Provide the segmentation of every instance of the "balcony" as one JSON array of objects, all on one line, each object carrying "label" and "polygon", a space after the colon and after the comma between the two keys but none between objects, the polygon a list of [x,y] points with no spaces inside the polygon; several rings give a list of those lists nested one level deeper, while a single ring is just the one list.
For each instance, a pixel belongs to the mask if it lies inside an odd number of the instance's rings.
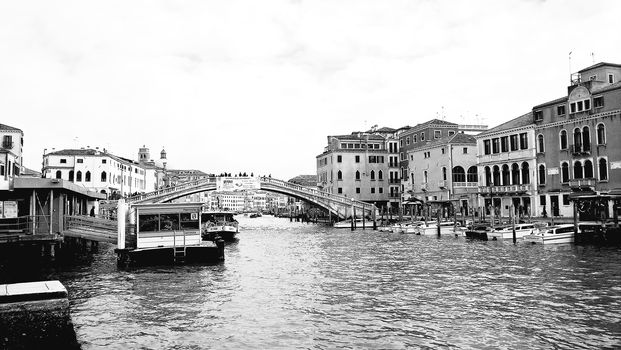
[{"label": "balcony", "polygon": [[591,147],[590,143],[588,144],[575,144],[571,146],[571,153],[575,156],[590,155],[591,153]]},{"label": "balcony", "polygon": [[3,141],[2,144],[2,148],[7,149],[12,149],[14,145],[14,142],[10,141]]},{"label": "balcony", "polygon": [[511,185],[489,186],[479,186],[479,194],[496,194],[501,195],[505,194],[507,195],[523,193],[529,191],[533,190],[533,184],[520,184],[518,185]]},{"label": "balcony", "polygon": [[586,179],[573,179],[569,181],[569,185],[571,188],[582,189],[592,189],[594,188],[596,183],[596,179],[590,178]]},{"label": "balcony", "polygon": [[453,182],[453,186],[456,188],[475,188],[478,186],[478,182]]},{"label": "balcony", "polygon": [[421,190],[426,192],[428,189],[428,184],[426,183],[421,183],[420,188]]},{"label": "balcony", "polygon": [[400,180],[398,179],[390,179],[389,182],[391,184],[400,184]]},{"label": "balcony", "polygon": [[443,180],[439,181],[438,182],[438,187],[442,189],[446,189],[447,185],[447,181]]}]

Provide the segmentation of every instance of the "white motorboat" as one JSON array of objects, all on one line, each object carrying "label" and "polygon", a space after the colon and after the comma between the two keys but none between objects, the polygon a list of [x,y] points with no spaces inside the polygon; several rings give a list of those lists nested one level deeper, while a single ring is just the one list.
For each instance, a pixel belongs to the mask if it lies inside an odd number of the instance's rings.
[{"label": "white motorboat", "polygon": [[234,212],[218,210],[206,210],[201,213],[202,231],[203,239],[211,240],[217,236],[219,236],[225,240],[233,240],[239,231],[238,226],[238,222],[234,218]]},{"label": "white motorboat", "polygon": [[[513,237],[513,226],[509,225],[496,228],[490,232],[486,233],[489,240],[511,240]],[[530,235],[538,232],[537,227],[532,223],[522,223],[518,224],[515,224],[515,234],[517,239],[520,239],[527,235]]]},{"label": "white motorboat", "polygon": [[[424,235],[438,235],[438,222],[428,222],[426,226],[424,223],[417,228],[417,234]],[[460,224],[452,221],[444,221],[440,223],[440,235],[454,234],[454,230],[455,226],[460,226]]]},{"label": "white motorboat", "polygon": [[552,226],[541,228],[540,227],[539,232],[524,236],[523,238],[525,242],[536,244],[547,244],[570,243],[574,242],[574,224],[561,224],[559,225]]},{"label": "white motorboat", "polygon": [[[347,220],[345,220],[338,222],[334,223],[333,227],[336,228],[351,228],[351,219]],[[363,228],[363,220],[361,219],[355,219],[354,223],[356,229],[359,228]],[[372,221],[365,220],[364,223],[364,227],[367,228],[372,228],[373,224]]]}]

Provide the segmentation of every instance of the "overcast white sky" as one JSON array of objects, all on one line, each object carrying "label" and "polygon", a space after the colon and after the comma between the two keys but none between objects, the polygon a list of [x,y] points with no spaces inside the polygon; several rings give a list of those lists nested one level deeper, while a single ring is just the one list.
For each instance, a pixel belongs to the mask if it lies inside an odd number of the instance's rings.
[{"label": "overcast white sky", "polygon": [[147,145],[155,157],[164,146],[172,168],[196,168],[208,172],[252,172],[284,179],[317,172],[315,158],[328,142],[326,136],[367,129],[374,125],[396,127],[417,124],[439,116],[458,123],[483,123],[494,126],[529,111],[534,105],[565,95],[569,79],[569,51],[573,72],[592,64],[593,60],[621,63],[620,26],[621,1],[537,1],[527,0],[487,1],[388,1],[384,0],[268,1],[245,0],[147,1],[0,1],[0,122],[22,129],[25,134],[25,166],[40,170],[43,148],[104,147],[118,155],[136,159],[139,146]]}]

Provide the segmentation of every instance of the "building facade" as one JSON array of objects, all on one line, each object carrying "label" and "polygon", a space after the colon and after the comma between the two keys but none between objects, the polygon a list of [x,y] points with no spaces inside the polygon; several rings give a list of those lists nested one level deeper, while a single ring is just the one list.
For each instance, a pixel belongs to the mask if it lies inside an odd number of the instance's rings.
[{"label": "building facade", "polygon": [[[584,194],[595,194],[604,201],[606,210],[602,211],[607,218],[612,210],[612,204],[606,200],[606,196],[616,189],[621,189],[621,138],[617,137],[621,132],[621,65],[602,62],[581,70],[572,76],[565,96],[533,107],[532,112],[535,129],[537,148],[536,161],[539,190],[538,203],[547,209],[547,215],[566,217],[573,216],[572,196]],[[585,219],[595,219],[594,213],[585,213]]]},{"label": "building facade", "polygon": [[406,212],[411,214],[414,209],[414,215],[422,215],[423,204],[429,201],[451,201],[456,206],[455,210],[465,215],[470,215],[472,210],[477,206],[478,182],[477,159],[477,142],[473,136],[461,133],[457,133],[419,145],[407,151],[406,156],[408,160],[408,189],[404,195],[404,203],[414,204],[410,207],[406,207]]},{"label": "building facade", "polygon": [[520,216],[536,216],[540,214],[536,199],[537,193],[537,187],[535,173],[536,166],[535,129],[532,120],[532,113],[528,113],[475,136],[477,143],[477,160],[479,176],[479,205],[482,209],[484,215],[509,216],[511,208]]}]

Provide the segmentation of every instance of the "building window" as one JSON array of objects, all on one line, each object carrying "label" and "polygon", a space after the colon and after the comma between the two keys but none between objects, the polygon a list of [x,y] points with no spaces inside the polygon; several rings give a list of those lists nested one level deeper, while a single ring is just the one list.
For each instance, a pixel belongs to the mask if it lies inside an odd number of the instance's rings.
[{"label": "building window", "polygon": [[527,134],[525,133],[521,133],[520,135],[519,133],[520,143],[520,149],[525,150],[523,149],[528,149],[528,143]]},{"label": "building window", "polygon": [[489,167],[487,165],[484,169],[485,175],[485,184],[486,186],[490,186],[492,183],[491,171]]},{"label": "building window", "polygon": [[361,145],[357,143],[354,145],[355,150],[356,149],[362,148],[361,147]]},{"label": "building window", "polygon": [[518,150],[518,135],[516,134],[512,135],[510,135],[510,149],[511,151],[515,151]]},{"label": "building window", "polygon": [[541,164],[539,166],[539,184],[544,185],[546,182],[546,172],[545,165]]},{"label": "building window", "polygon": [[534,120],[537,121],[542,121],[543,119],[543,112],[540,110],[534,112]]},{"label": "building window", "polygon": [[341,163],[342,161],[342,156],[341,155],[337,155],[337,163]]},{"label": "building window", "polygon": [[578,161],[577,160],[574,164],[574,179],[582,179],[583,177],[583,171],[582,164]]},{"label": "building window", "polygon": [[540,205],[546,205],[546,196],[544,195],[540,195]]},{"label": "building window", "polygon": [[70,172],[69,170],[69,175],[68,180],[70,181],[74,181],[74,172],[72,169]]},{"label": "building window", "polygon": [[439,130],[434,130],[434,139],[438,139],[441,138],[441,131]]},{"label": "building window", "polygon": [[378,191],[379,189],[379,194],[383,194],[383,189],[384,188],[380,187],[379,187]]},{"label": "building window", "polygon": [[519,166],[517,163],[513,163],[511,169],[512,183],[515,184],[519,184],[520,171]]},{"label": "building window", "polygon": [[608,82],[609,84],[613,84],[614,82],[614,75],[612,74],[608,74]]},{"label": "building window", "polygon": [[561,130],[560,135],[560,149],[563,150],[567,149],[568,144],[567,139],[567,134],[566,130]]},{"label": "building window", "polygon": [[607,161],[605,158],[600,158],[599,161],[599,180],[602,181],[608,180]]},{"label": "building window", "polygon": [[501,185],[500,176],[500,169],[496,164],[493,168],[492,173],[492,177],[493,185],[495,186],[499,186]]},{"label": "building window", "polygon": [[375,180],[375,171],[373,170],[371,170],[370,177],[371,180]]},{"label": "building window", "polygon": [[584,174],[584,178],[589,179],[594,178],[593,173],[593,168],[592,163],[590,160],[586,160],[584,163],[583,170]]},{"label": "building window", "polygon": [[424,174],[424,180],[423,178],[425,185],[428,181],[428,173],[425,169],[423,176]]},{"label": "building window", "polygon": [[413,141],[411,142],[416,143],[417,141],[417,136],[415,133],[412,137],[412,138]]},{"label": "building window", "polygon": [[379,170],[378,175],[378,180],[383,180],[383,171],[381,170]]},{"label": "building window", "polygon": [[466,177],[467,182],[474,183],[478,182],[477,166],[471,166],[468,170],[467,175],[467,179]]},{"label": "building window", "polygon": [[62,172],[59,170],[57,170],[55,176],[56,174],[55,178],[58,179],[62,179]]},{"label": "building window", "polygon": [[372,187],[370,190],[371,190],[371,194],[375,194],[375,188]]},{"label": "building window", "polygon": [[81,182],[82,180],[82,172],[80,171],[78,171],[76,175],[76,182]]},{"label": "building window", "polygon": [[522,173],[521,171],[522,179],[522,184],[530,184],[529,169],[529,164],[525,162],[523,162],[522,165]]},{"label": "building window", "polygon": [[508,137],[506,136],[504,136],[500,138],[501,150],[501,152],[508,152]]},{"label": "building window", "polygon": [[337,190],[338,195],[339,194],[342,194],[343,192],[341,187],[340,186]]},{"label": "building window", "polygon": [[453,182],[464,182],[466,181],[466,177],[465,173],[464,168],[460,166],[457,166],[453,168],[452,172],[452,176]]},{"label": "building window", "polygon": [[597,96],[599,97],[594,97],[593,102],[595,108],[600,108],[604,107],[604,103],[603,96]]},{"label": "building window", "polygon": [[464,153],[462,154],[467,154],[468,152],[468,148],[467,147],[463,147],[462,152]]},{"label": "building window", "polygon": [[360,156],[358,155],[355,156],[355,161],[356,163],[360,163]]},{"label": "building window", "polygon": [[581,150],[582,138],[582,134],[580,129],[579,128],[575,128],[574,130],[573,137],[574,145],[574,149],[575,151],[579,151]]},{"label": "building window", "polygon": [[557,116],[565,116],[566,112],[566,108],[565,105],[560,105],[558,106],[557,107]]},{"label": "building window", "polygon": [[445,154],[445,148],[442,148],[441,151],[442,154]]},{"label": "building window", "polygon": [[606,143],[606,137],[605,128],[604,124],[600,123],[597,127],[597,143],[600,145],[602,145]]},{"label": "building window", "polygon": [[101,174],[101,176],[100,181],[102,182],[106,182],[107,180],[107,174],[104,170]]},{"label": "building window", "polygon": [[67,159],[61,158],[60,161],[61,164],[66,164],[67,163]]},{"label": "building window", "polygon": [[358,186],[356,189],[356,193],[359,194],[360,194],[360,189]]},{"label": "building window", "polygon": [[340,169],[337,173],[337,180],[342,180],[342,172]]},{"label": "building window", "polygon": [[493,139],[492,140],[492,153],[496,154],[500,152],[499,142],[499,138],[495,138]]},{"label": "building window", "polygon": [[77,159],[77,163],[82,164],[83,163],[83,159]]},{"label": "building window", "polygon": [[403,147],[403,139],[400,139],[399,142],[399,146],[402,147]]},{"label": "building window", "polygon": [[568,183],[569,181],[569,165],[567,162],[563,162],[561,165],[561,183]]},{"label": "building window", "polygon": [[487,155],[491,154],[491,147],[490,145],[491,141],[489,140],[484,140],[484,154]]},{"label": "building window", "polygon": [[591,146],[590,139],[590,130],[588,126],[584,126],[583,129],[582,133],[583,151],[587,152],[590,151]]},{"label": "building window", "polygon": [[447,179],[447,169],[446,167],[442,167],[443,182],[444,181],[448,180]]},{"label": "building window", "polygon": [[543,153],[545,152],[544,143],[544,136],[541,134],[539,134],[537,138],[538,142],[538,151],[539,153]]},{"label": "building window", "polygon": [[406,146],[410,145],[410,137],[408,137],[410,136],[406,137]]},{"label": "building window", "polygon": [[358,171],[356,171],[355,176],[355,180],[360,180],[360,172]]},{"label": "building window", "polygon": [[423,131],[420,135],[420,140],[423,141],[425,140],[425,135]]},{"label": "building window", "polygon": [[448,132],[448,136],[451,136],[455,134],[455,131],[451,130],[449,131]]}]

